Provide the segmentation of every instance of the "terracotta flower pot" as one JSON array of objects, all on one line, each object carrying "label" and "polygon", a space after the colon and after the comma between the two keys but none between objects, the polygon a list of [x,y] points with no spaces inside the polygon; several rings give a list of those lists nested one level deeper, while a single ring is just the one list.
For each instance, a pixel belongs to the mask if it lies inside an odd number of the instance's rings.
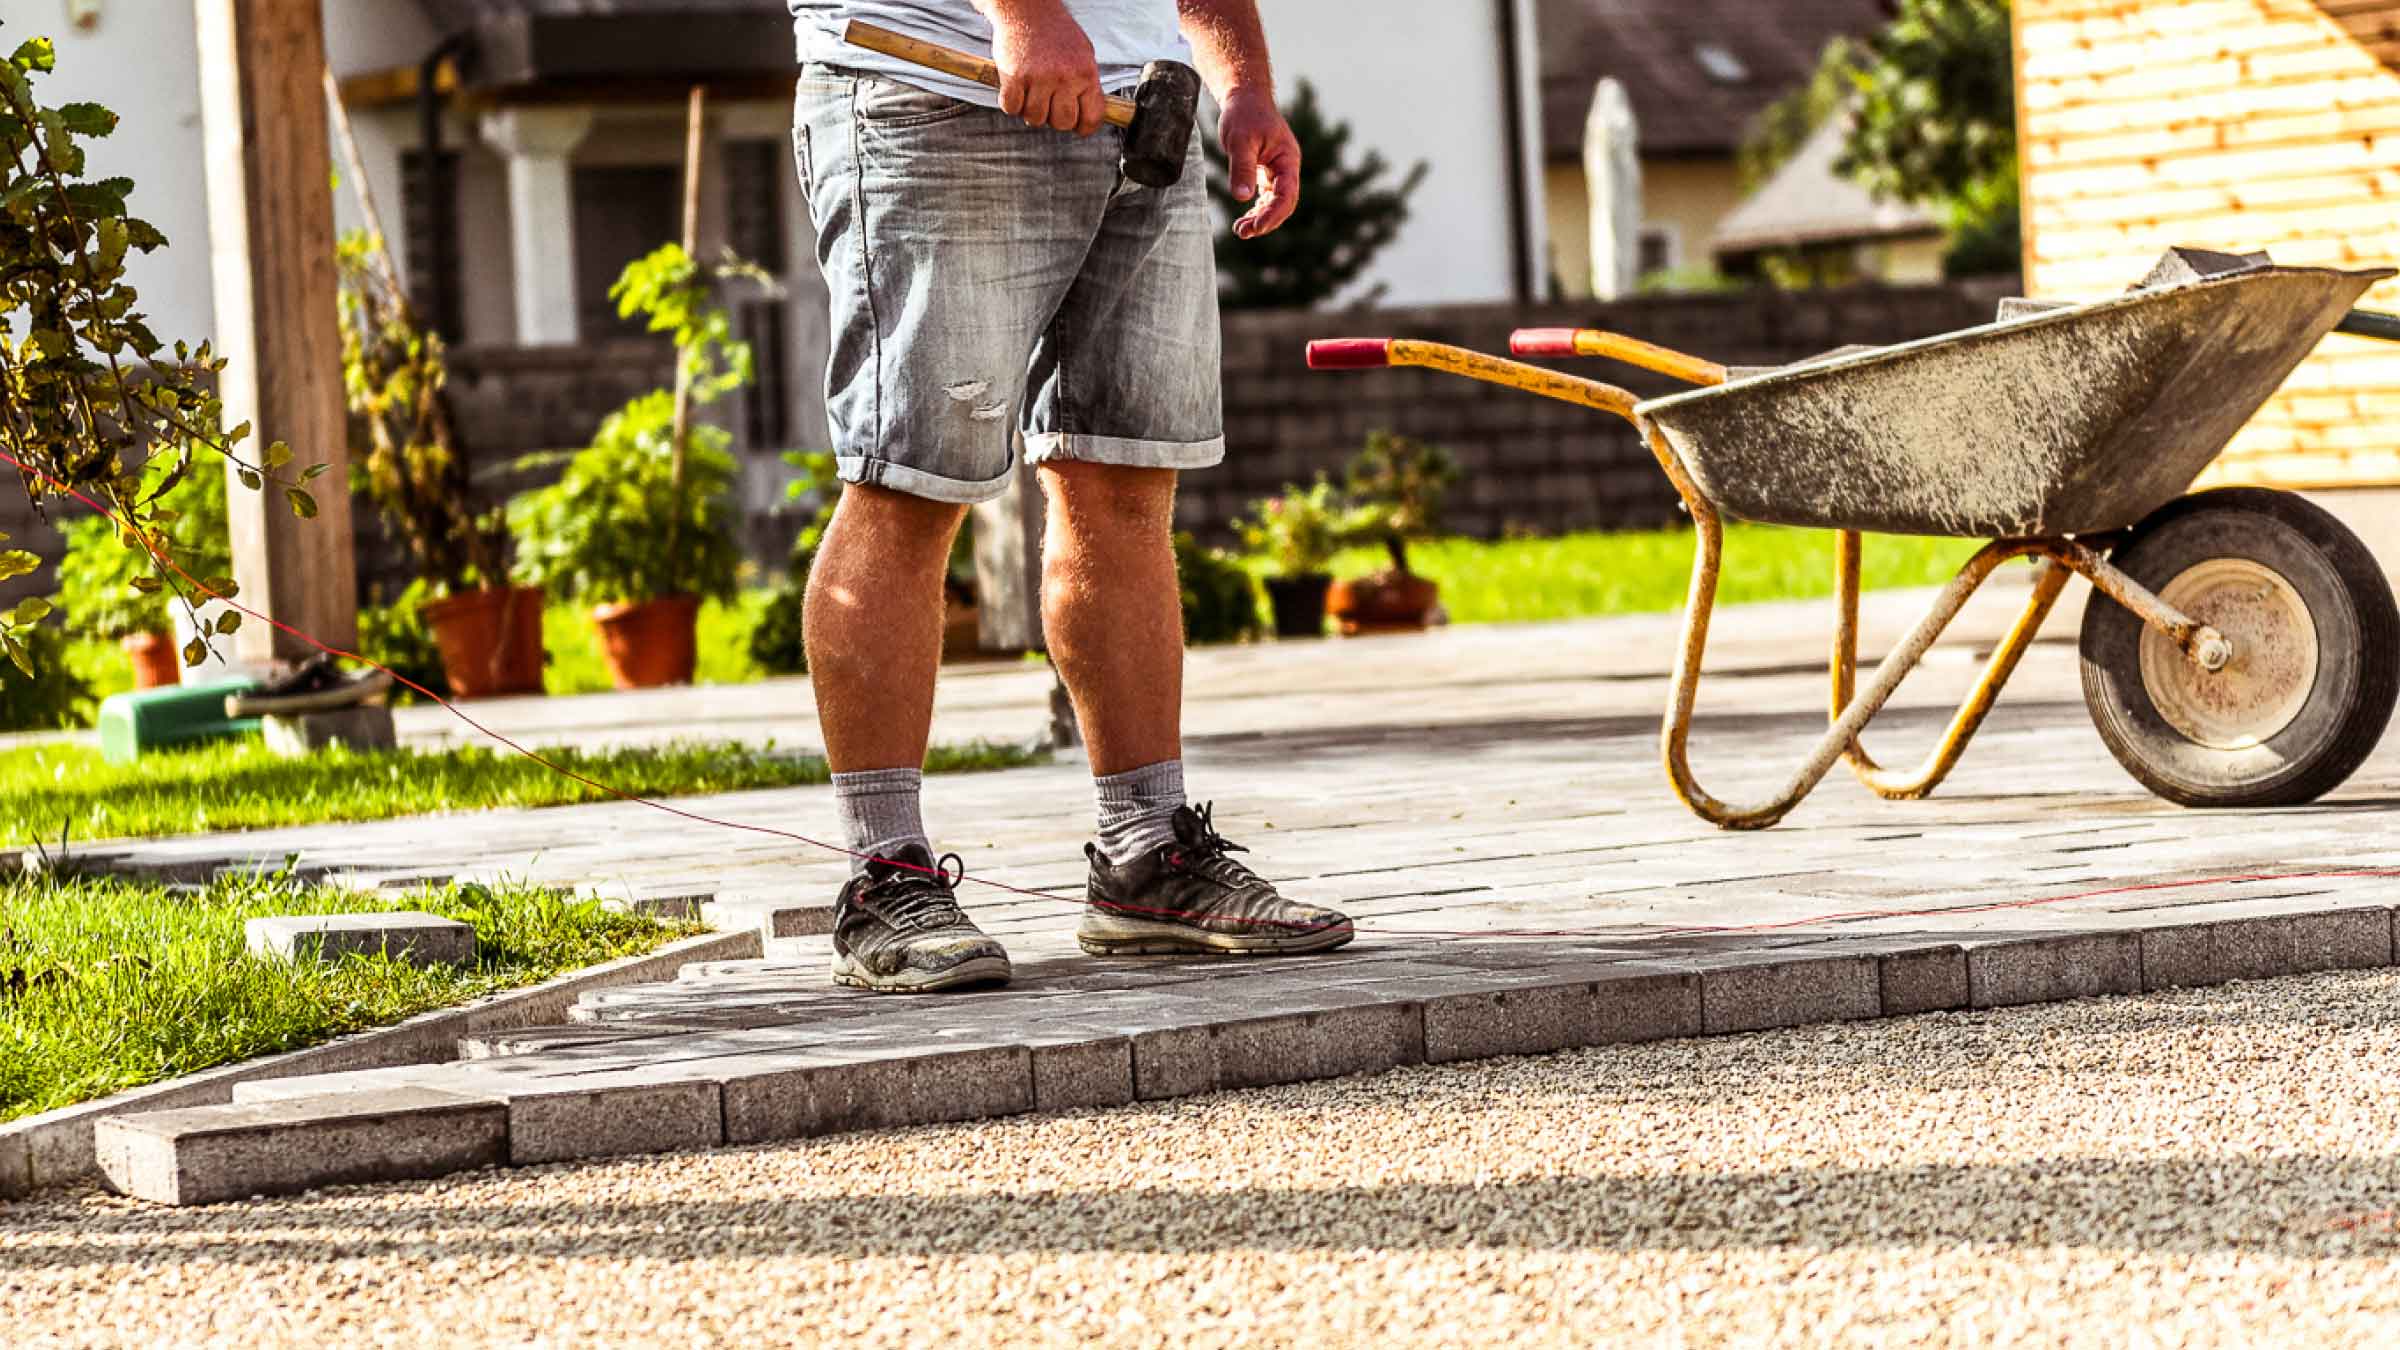
[{"label": "terracotta flower pot", "polygon": [[701,602],[697,596],[680,595],[633,603],[601,605],[592,611],[612,680],[617,689],[639,689],[692,683],[696,665],[696,624]]},{"label": "terracotta flower pot", "polygon": [[1327,597],[1327,608],[1344,636],[1425,630],[1438,603],[1438,583],[1411,574],[1389,570],[1372,576],[1334,583]]},{"label": "terracotta flower pot", "polygon": [[1328,591],[1332,584],[1331,576],[1310,573],[1302,576],[1269,578],[1265,582],[1274,616],[1276,635],[1280,638],[1310,638],[1323,636]]},{"label": "terracotta flower pot", "polygon": [[136,689],[149,689],[180,684],[182,664],[174,639],[165,633],[144,632],[126,635],[120,639],[120,645],[131,661]]},{"label": "terracotta flower pot", "polygon": [[453,698],[468,699],[542,693],[543,687],[542,593],[538,589],[520,587],[488,589],[460,594],[427,604],[423,611],[442,660],[445,675]]}]

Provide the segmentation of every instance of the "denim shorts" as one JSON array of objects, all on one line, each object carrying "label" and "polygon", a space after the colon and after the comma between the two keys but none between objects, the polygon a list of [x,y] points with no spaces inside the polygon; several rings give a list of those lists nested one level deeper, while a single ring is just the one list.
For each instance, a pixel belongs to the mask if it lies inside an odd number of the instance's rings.
[{"label": "denim shorts", "polygon": [[1197,469],[1222,461],[1221,345],[1211,222],[1197,135],[1182,182],[1169,189],[1140,188],[1119,172],[1124,133],[1110,126],[1089,138],[1029,126],[998,111],[877,78],[811,63],[799,82],[793,136],[831,300],[828,415],[840,477],[937,501],[969,504],[997,497],[1009,484],[1020,434],[1029,463],[1070,460],[1148,468]]}]

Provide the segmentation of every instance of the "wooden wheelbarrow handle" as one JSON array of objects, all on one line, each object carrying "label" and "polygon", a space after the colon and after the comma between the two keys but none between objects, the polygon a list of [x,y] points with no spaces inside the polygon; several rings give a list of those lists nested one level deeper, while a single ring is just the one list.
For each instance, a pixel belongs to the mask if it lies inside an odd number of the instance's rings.
[{"label": "wooden wheelbarrow handle", "polygon": [[[858,20],[850,20],[842,36],[847,43],[899,59],[924,68],[995,89],[1003,88],[1003,79],[996,65],[988,60]],[[1111,96],[1105,100],[1104,121],[1119,127],[1131,127],[1139,109],[1134,100]]]}]

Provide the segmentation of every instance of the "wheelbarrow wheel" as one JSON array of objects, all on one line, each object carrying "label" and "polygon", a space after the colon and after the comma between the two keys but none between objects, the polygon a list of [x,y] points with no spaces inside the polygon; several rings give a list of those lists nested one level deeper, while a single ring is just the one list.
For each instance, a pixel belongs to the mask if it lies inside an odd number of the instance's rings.
[{"label": "wheelbarrow wheel", "polygon": [[2236,651],[2224,669],[2210,673],[2122,606],[2095,595],[2087,608],[2080,642],[2085,699],[2104,743],[2133,777],[2164,799],[2192,807],[2260,807],[2310,803],[2343,783],[2377,747],[2400,692],[2400,610],[2379,564],[2364,544],[2332,515],[2296,495],[2250,487],[2199,493],[2174,502],[2138,525],[2110,561],[2171,606],[2228,636]]}]

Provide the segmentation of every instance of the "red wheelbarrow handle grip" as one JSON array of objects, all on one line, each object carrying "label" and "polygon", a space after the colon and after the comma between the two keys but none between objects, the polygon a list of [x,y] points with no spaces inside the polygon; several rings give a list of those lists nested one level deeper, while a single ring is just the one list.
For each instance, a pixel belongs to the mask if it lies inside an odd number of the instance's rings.
[{"label": "red wheelbarrow handle grip", "polygon": [[1317,370],[1353,370],[1388,367],[1391,363],[1391,339],[1372,339],[1350,338],[1311,341],[1306,349],[1309,368]]},{"label": "red wheelbarrow handle grip", "polygon": [[1513,355],[1528,357],[1574,357],[1580,354],[1577,347],[1578,330],[1570,328],[1532,328],[1518,330],[1511,335],[1510,346]]}]

